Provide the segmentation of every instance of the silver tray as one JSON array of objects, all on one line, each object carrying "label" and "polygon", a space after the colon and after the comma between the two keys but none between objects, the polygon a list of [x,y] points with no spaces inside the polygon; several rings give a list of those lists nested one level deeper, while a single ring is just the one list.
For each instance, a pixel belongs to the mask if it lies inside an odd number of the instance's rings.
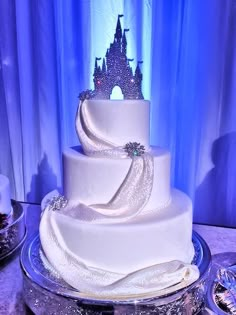
[{"label": "silver tray", "polygon": [[210,251],[205,241],[195,232],[193,232],[193,242],[195,250],[195,255],[193,261],[199,268],[200,272],[200,277],[196,282],[189,286],[174,293],[156,298],[134,298],[126,300],[98,300],[91,298],[82,292],[79,292],[67,284],[61,279],[57,278],[45,268],[40,258],[40,243],[39,236],[35,235],[24,244],[21,255],[21,265],[24,276],[24,287],[23,291],[25,302],[28,306],[36,315],[41,314],[46,314],[50,315],[54,314],[61,315],[82,314],[86,315],[95,314],[131,314],[135,315],[140,314],[178,315],[183,314],[197,314],[205,308],[206,280],[208,276],[211,264],[211,256]]},{"label": "silver tray", "polygon": [[18,202],[12,200],[12,212],[9,217],[9,218],[6,219],[7,223],[7,226],[2,229],[0,229],[0,264],[12,255],[16,250],[20,248],[24,241],[26,237],[27,232],[26,229],[25,220],[25,216],[24,211],[22,205]]}]

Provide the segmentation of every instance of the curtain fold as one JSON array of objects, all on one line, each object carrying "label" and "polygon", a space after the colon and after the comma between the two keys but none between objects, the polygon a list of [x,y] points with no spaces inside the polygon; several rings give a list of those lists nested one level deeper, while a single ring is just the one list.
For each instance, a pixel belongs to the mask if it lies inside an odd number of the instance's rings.
[{"label": "curtain fold", "polygon": [[236,204],[236,169],[234,161],[236,154],[236,62],[236,6],[234,0],[201,0],[197,1],[185,0],[133,0],[29,1],[0,1],[0,172],[10,177],[13,198],[33,202],[40,202],[43,196],[51,190],[62,188],[62,166],[61,155],[64,148],[78,143],[74,125],[79,92],[93,87],[93,73],[95,57],[105,57],[106,50],[113,40],[118,14],[125,14],[121,21],[122,27],[131,29],[127,33],[128,57],[135,60],[131,63],[135,69],[136,62],[142,60],[143,84],[144,97],[151,100],[151,143],[169,148],[172,155],[172,185],[188,193],[194,202],[194,221],[199,222],[231,226],[236,226],[236,218],[234,211]]},{"label": "curtain fold", "polygon": [[22,123],[20,95],[19,70],[18,65],[17,42],[17,29],[15,15],[15,3],[1,2],[0,5],[1,18],[0,35],[0,41],[1,49],[0,53],[1,59],[0,69],[1,91],[1,135],[3,146],[0,151],[1,162],[4,166],[4,170],[0,170],[3,173],[7,171],[13,187],[13,193],[19,192],[19,195],[22,195],[24,191],[23,166],[23,146],[22,131],[21,127]]}]

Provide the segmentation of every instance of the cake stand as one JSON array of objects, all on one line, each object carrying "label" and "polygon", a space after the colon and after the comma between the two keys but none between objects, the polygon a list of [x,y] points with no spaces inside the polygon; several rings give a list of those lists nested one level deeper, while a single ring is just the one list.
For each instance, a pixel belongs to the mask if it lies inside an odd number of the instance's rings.
[{"label": "cake stand", "polygon": [[26,237],[27,232],[26,231],[25,218],[24,211],[22,205],[18,202],[12,200],[11,205],[12,203],[12,211],[10,215],[8,216],[4,222],[6,223],[4,227],[5,228],[0,229],[0,264],[1,264],[6,261],[6,259],[10,257],[23,243]]},{"label": "cake stand", "polygon": [[[193,242],[195,250],[195,255],[193,261],[199,268],[200,272],[200,277],[196,282],[185,288],[177,291],[171,294],[156,298],[137,298],[133,297],[122,300],[97,300],[88,296],[82,292],[79,292],[68,285],[61,279],[52,274],[44,266],[40,257],[40,243],[39,234],[35,235],[24,244],[21,255],[21,266],[24,277],[23,293],[25,302],[27,305],[36,315],[41,314],[54,315],[52,314],[62,315],[81,314],[85,315],[96,314],[131,314],[135,315],[142,314],[176,315],[185,314],[198,314],[205,306],[206,284],[211,264],[211,256],[210,251],[205,241],[195,232],[193,232]],[[152,250],[159,250],[154,248]]]},{"label": "cake stand", "polygon": [[[218,315],[236,314],[236,252],[225,252],[227,253],[222,253],[214,255],[211,271],[210,277],[208,282],[209,284],[209,289],[207,295],[207,303],[211,310],[212,310]],[[227,271],[229,270],[233,272],[233,276],[227,277]],[[223,285],[226,279],[228,285]],[[232,291],[228,289],[232,285],[233,289]]]}]

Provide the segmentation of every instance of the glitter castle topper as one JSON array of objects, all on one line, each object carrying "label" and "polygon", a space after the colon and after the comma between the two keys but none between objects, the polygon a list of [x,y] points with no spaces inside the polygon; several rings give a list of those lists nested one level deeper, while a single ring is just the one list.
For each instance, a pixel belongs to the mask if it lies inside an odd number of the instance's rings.
[{"label": "glitter castle topper", "polygon": [[123,15],[118,15],[116,30],[113,43],[110,44],[110,48],[107,49],[106,55],[102,62],[102,68],[98,63],[102,58],[95,58],[94,81],[95,90],[89,90],[82,92],[79,96],[81,100],[93,98],[98,99],[109,99],[113,89],[115,86],[119,86],[125,99],[143,99],[143,95],[141,90],[142,74],[139,65],[143,61],[138,61],[136,69],[134,75],[132,69],[129,63],[134,59],[128,59],[126,55],[127,51],[127,46],[126,33],[130,29],[124,29],[123,33],[122,31],[120,19]]}]

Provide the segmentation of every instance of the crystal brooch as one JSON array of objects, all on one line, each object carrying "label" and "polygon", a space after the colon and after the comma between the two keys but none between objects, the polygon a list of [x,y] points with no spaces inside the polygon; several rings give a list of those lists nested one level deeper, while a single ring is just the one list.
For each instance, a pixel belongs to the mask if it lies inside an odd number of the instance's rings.
[{"label": "crystal brooch", "polygon": [[54,196],[48,203],[49,210],[56,211],[60,210],[60,209],[65,207],[66,206],[68,202],[66,198],[64,196],[60,195],[56,196]]},{"label": "crystal brooch", "polygon": [[129,157],[140,156],[145,153],[145,147],[139,143],[135,142],[131,142],[127,143],[124,147],[125,153],[126,151]]}]

